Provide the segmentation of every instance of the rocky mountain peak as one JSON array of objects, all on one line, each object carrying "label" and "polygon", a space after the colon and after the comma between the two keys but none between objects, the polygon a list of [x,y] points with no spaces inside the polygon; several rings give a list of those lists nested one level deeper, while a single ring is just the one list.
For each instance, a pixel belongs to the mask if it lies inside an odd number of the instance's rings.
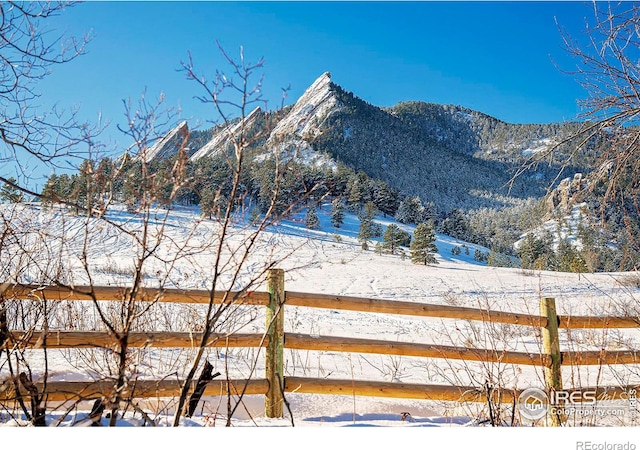
[{"label": "rocky mountain peak", "polygon": [[191,156],[191,160],[194,161],[206,156],[212,156],[224,149],[231,139],[238,136],[241,130],[250,128],[261,116],[262,111],[260,107],[258,106],[248,115],[241,120],[230,124],[220,131],[214,134],[210,141],[208,142]]},{"label": "rocky mountain peak", "polygon": [[177,147],[182,143],[178,140],[178,136],[186,136],[188,133],[188,126],[186,121],[182,121],[180,124],[160,139],[155,142],[152,146],[146,149],[139,157],[147,163],[153,162],[153,160],[166,158],[176,153],[177,151]]},{"label": "rocky mountain peak", "polygon": [[311,84],[298,100],[290,111],[277,125],[271,134],[271,140],[282,138],[288,135],[293,135],[304,139],[312,137],[318,132],[318,127],[326,117],[339,103],[332,88],[331,76],[330,72],[325,72]]}]

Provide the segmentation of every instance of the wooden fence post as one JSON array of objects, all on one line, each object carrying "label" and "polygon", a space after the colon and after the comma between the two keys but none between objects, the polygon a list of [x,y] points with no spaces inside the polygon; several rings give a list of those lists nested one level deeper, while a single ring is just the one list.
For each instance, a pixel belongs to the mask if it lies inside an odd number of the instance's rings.
[{"label": "wooden fence post", "polygon": [[554,404],[555,392],[562,390],[561,358],[558,328],[559,322],[554,298],[542,298],[540,304],[540,311],[542,316],[547,318],[547,324],[542,329],[543,352],[550,356],[551,365],[545,368],[545,378],[546,390],[549,396],[549,410],[548,415],[552,426],[556,427],[561,426],[563,419],[563,414],[551,409],[560,408],[565,405],[559,404]]},{"label": "wooden fence post", "polygon": [[266,318],[267,334],[269,341],[266,350],[265,360],[266,368],[266,378],[269,383],[269,389],[265,397],[265,415],[269,418],[283,418],[283,405],[284,401],[282,391],[284,384],[284,359],[283,355],[284,339],[284,303],[285,299],[284,278],[284,269],[271,269],[268,274],[267,283],[267,288],[270,297],[270,301],[266,311]]}]

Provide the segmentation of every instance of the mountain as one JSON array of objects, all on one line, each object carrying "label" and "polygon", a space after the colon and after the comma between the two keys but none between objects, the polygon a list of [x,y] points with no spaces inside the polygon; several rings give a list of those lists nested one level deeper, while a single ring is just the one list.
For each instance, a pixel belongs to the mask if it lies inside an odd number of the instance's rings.
[{"label": "mountain", "polygon": [[227,149],[232,145],[233,139],[237,139],[241,135],[248,130],[252,129],[264,116],[260,107],[256,107],[250,114],[243,118],[227,125],[215,133],[207,143],[190,156],[191,161],[196,161],[201,158],[206,157],[211,157]]},{"label": "mountain", "polygon": [[[522,248],[514,248],[515,241],[525,239],[533,257],[527,257],[532,267],[554,270],[609,270],[635,268],[640,258],[637,247],[640,237],[637,203],[637,179],[632,165],[628,177],[621,177],[613,192],[607,182],[616,168],[611,161],[595,172],[596,162],[621,133],[608,130],[584,141],[578,136],[587,123],[511,124],[477,111],[459,106],[407,101],[385,109],[368,103],[332,81],[329,71],[317,78],[294,104],[273,112],[256,108],[246,115],[205,131],[190,130],[184,121],[144,152],[127,167],[126,180],[120,184],[119,197],[134,205],[137,200],[136,174],[143,159],[162,175],[156,178],[162,187],[173,164],[165,164],[181,148],[186,146],[188,183],[177,201],[201,205],[203,214],[231,194],[228,161],[233,160],[238,142],[246,149],[241,173],[241,192],[264,212],[271,204],[275,173],[282,174],[275,211],[283,211],[304,192],[312,202],[327,195],[343,199],[354,212],[370,201],[379,211],[405,224],[433,220],[442,233],[492,249],[492,255],[522,255]],[[76,186],[78,179],[49,179],[46,185],[61,192],[83,192]],[[160,201],[170,186],[157,192]],[[573,246],[583,253],[571,256]],[[542,255],[535,254],[542,247],[549,247]],[[612,194],[623,201],[611,202]],[[291,159],[294,165],[281,166]]]},{"label": "mountain", "polygon": [[186,121],[182,121],[181,123],[160,139],[155,142],[152,146],[146,149],[139,157],[147,163],[168,158],[175,154],[183,143],[183,139],[189,134],[188,126]]},{"label": "mountain", "polygon": [[[387,110],[408,124],[457,151],[483,159],[499,161],[520,166],[533,156],[553,150],[555,160],[565,160],[580,142],[574,137],[584,124],[577,122],[541,124],[510,124],[480,112],[453,105],[443,105],[421,102],[403,102]],[[590,153],[586,151],[584,160],[578,166],[582,166],[593,161],[587,159]]]},{"label": "mountain", "polygon": [[331,76],[330,72],[325,72],[307,89],[290,110],[278,123],[274,128],[269,139],[270,142],[297,139],[308,141],[313,139],[323,132],[324,128],[323,123],[329,116],[341,107],[334,92],[334,85],[331,81]]},{"label": "mountain", "polygon": [[[559,162],[536,166],[514,180],[513,175],[529,158],[542,155],[556,145],[555,157],[567,155],[575,148],[575,143],[566,141],[581,125],[576,123],[526,125],[506,123],[485,114],[458,106],[433,104],[422,102],[404,102],[389,108],[382,108],[369,104],[332,81],[330,72],[325,72],[311,84],[294,105],[274,113],[266,113],[258,107],[243,119],[210,130],[210,139],[196,148],[191,139],[188,144],[192,162],[231,149],[229,140],[243,129],[250,137],[259,158],[264,158],[274,154],[284,154],[309,164],[332,167],[343,164],[355,171],[362,171],[372,178],[381,180],[405,195],[418,196],[425,202],[433,202],[438,211],[443,214],[455,209],[499,208],[520,203],[524,198],[541,198],[561,167]],[[170,147],[175,141],[176,129],[172,131],[148,152],[148,158],[164,158],[171,154]],[[588,160],[564,169],[567,176],[587,171]]]},{"label": "mountain", "polygon": [[[375,178],[380,179],[407,195],[418,195],[425,201],[433,202],[439,211],[445,213],[454,208],[471,209],[483,207],[504,207],[529,197],[541,197],[558,172],[559,164],[540,165],[512,182],[513,173],[534,153],[539,154],[553,145],[564,141],[581,125],[573,123],[538,125],[507,124],[485,114],[460,107],[416,102],[401,103],[391,108],[379,108],[364,101],[331,81],[329,73],[325,73],[308,88],[283,121],[288,126],[277,127],[280,139],[287,135],[291,142],[297,141],[310,146],[317,152],[328,154],[335,160]],[[586,165],[565,168],[567,175],[586,170]],[[559,151],[570,153],[572,142],[559,146]]]}]

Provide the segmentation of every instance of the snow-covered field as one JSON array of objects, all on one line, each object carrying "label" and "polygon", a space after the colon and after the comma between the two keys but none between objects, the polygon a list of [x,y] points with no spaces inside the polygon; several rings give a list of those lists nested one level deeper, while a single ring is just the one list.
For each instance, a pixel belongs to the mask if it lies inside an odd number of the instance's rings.
[{"label": "snow-covered field", "polygon": [[[358,218],[348,213],[341,229],[331,227],[327,204],[319,212],[321,229],[308,231],[304,226],[304,212],[267,230],[251,252],[243,275],[234,288],[273,261],[286,272],[286,290],[460,306],[537,314],[541,297],[555,297],[560,314],[613,315],[640,308],[640,290],[626,283],[631,274],[572,274],[489,267],[473,260],[476,245],[468,244],[469,252],[454,256],[450,250],[463,242],[438,234],[438,266],[419,266],[397,255],[379,255],[372,251],[362,251],[357,240]],[[5,266],[23,265],[17,280],[29,283],[37,281],[43,272],[63,269],[67,282],[80,285],[89,282],[78,257],[85,248],[93,283],[97,285],[122,285],[129,280],[137,250],[134,238],[106,222],[69,215],[60,211],[43,211],[36,204],[12,210],[6,204],[1,214],[20,232],[21,245],[37,253],[37,261],[19,261],[16,254],[5,260]],[[502,326],[464,321],[290,307],[285,311],[285,331],[318,335],[354,337],[540,353],[539,330],[528,327]],[[286,376],[482,386],[486,381],[509,388],[542,387],[543,374],[540,368],[380,355],[286,350],[285,354]],[[426,401],[291,393],[287,395],[295,425],[313,427],[360,425],[415,427],[463,427],[477,425],[488,416],[485,404],[460,404]],[[209,287],[217,223],[199,219],[198,209],[178,208],[169,215],[156,255],[145,269],[145,284],[156,287],[161,279],[169,287],[205,289]],[[640,336],[637,330],[576,330],[561,333],[562,350],[639,349]],[[91,379],[107,367],[92,352],[63,350],[49,352],[49,381]],[[610,366],[563,367],[565,387],[640,383],[638,367]],[[186,350],[149,349],[141,353],[134,367],[141,379],[183,375],[192,354]],[[218,372],[228,368],[231,379],[250,376],[251,362],[257,361],[254,377],[263,378],[264,362],[257,349],[211,350],[207,357]],[[152,310],[150,323],[176,331],[197,326],[198,309],[165,305]],[[292,419],[264,419],[262,396],[248,396],[234,417],[234,425],[290,426]],[[223,425],[226,405],[217,398],[210,398],[192,419],[183,419],[186,426]],[[254,333],[264,331],[263,308],[244,307],[229,326],[238,331]],[[121,210],[110,213],[111,222],[128,230],[139,230],[141,220]],[[170,408],[148,401],[149,412],[161,426],[170,423]],[[88,309],[75,311],[74,327],[95,325],[95,315]],[[241,246],[252,227],[236,228],[225,254]],[[35,375],[43,370],[42,356],[37,350],[28,353]],[[72,413],[61,423],[70,425],[83,413]],[[7,375],[6,359],[0,359],[0,377]],[[141,424],[140,416],[126,419],[122,424]],[[163,210],[157,210],[156,227],[160,227]],[[62,410],[52,412],[51,423],[62,414]],[[639,424],[628,417],[620,425]],[[380,223],[387,226],[392,220],[378,217]],[[400,224],[401,228],[412,231],[414,227]],[[183,257],[168,263],[179,252]]]}]

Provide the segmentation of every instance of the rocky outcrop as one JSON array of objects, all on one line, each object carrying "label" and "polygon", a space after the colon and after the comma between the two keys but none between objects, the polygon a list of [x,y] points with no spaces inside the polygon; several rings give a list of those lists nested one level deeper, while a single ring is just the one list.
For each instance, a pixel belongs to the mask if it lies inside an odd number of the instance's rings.
[{"label": "rocky outcrop", "polygon": [[581,173],[576,173],[573,178],[564,178],[559,184],[547,197],[547,206],[549,212],[558,212],[558,211],[566,213],[571,209],[574,204],[583,201],[583,195],[588,187],[588,183]]},{"label": "rocky outcrop", "polygon": [[213,156],[227,148],[228,145],[232,142],[233,138],[237,138],[241,132],[247,132],[262,116],[262,111],[260,107],[256,107],[252,112],[243,119],[231,124],[230,124],[214,134],[210,141],[198,150],[191,156],[191,160],[194,161],[204,157]]},{"label": "rocky outcrop", "polygon": [[189,132],[187,122],[183,121],[176,127],[156,142],[150,147],[144,150],[139,156],[142,159],[148,164],[157,159],[164,159],[172,156],[177,153],[182,142]]},{"label": "rocky outcrop", "polygon": [[276,142],[288,137],[298,137],[304,139],[308,139],[312,138],[321,131],[321,123],[333,109],[340,105],[332,89],[331,76],[330,72],[325,72],[310,86],[298,100],[288,114],[280,120],[272,132],[269,141]]}]

